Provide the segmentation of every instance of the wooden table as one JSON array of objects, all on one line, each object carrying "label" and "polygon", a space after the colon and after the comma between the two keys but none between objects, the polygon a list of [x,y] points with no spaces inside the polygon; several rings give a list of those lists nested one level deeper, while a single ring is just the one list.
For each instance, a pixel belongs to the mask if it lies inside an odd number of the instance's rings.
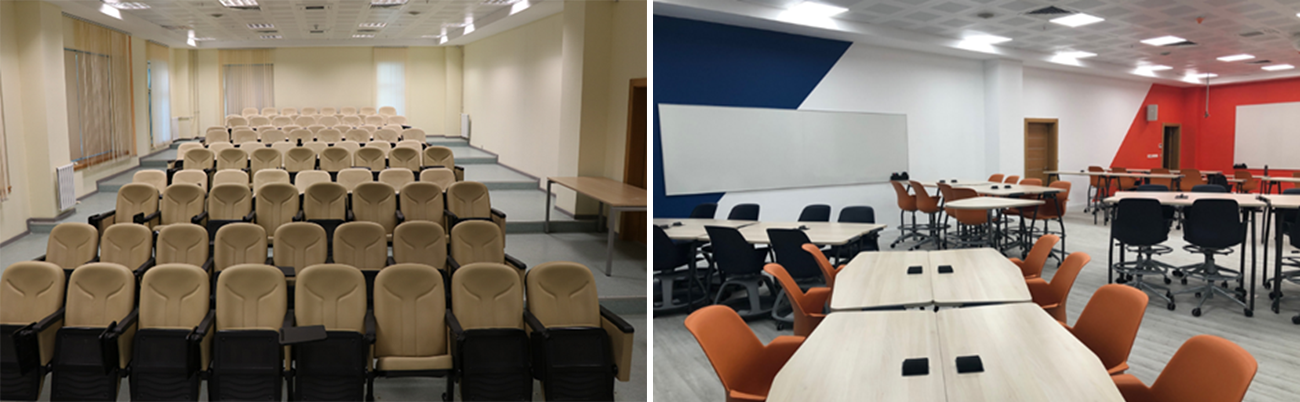
[{"label": "wooden table", "polygon": [[[931,251],[929,257],[929,264],[935,268],[932,280],[934,303],[939,306],[956,306],[969,304],[1031,302],[1032,298],[1024,279],[1022,271],[999,251],[989,248]],[[953,272],[949,274],[938,273],[938,266],[949,265],[953,267]]]},{"label": "wooden table", "polygon": [[[946,400],[944,374],[937,364],[942,361],[935,315],[931,311],[904,311],[842,312],[827,316],[775,376],[767,397],[767,401],[821,401],[828,402],[891,401],[942,402]],[[928,358],[930,363],[929,375],[902,376],[902,361],[913,358]]]},{"label": "wooden table", "polygon": [[888,225],[878,224],[828,222],[769,222],[705,219],[656,218],[652,221],[656,226],[666,227],[665,231],[673,240],[689,240],[706,242],[710,240],[704,226],[723,226],[737,228],[747,241],[752,244],[770,244],[766,229],[793,229],[805,227],[805,232],[811,243],[819,245],[844,245],[863,235],[884,229]]},{"label": "wooden table", "polygon": [[[864,252],[859,254],[837,275],[830,302],[831,310],[837,312],[868,309],[907,307],[943,306],[948,307],[972,304],[1028,302],[1033,300],[1019,268],[996,250],[990,248],[955,250],[891,252]],[[937,268],[942,265],[951,265],[954,272],[941,274]],[[907,274],[910,266],[922,266],[922,274]]]},{"label": "wooden table", "polygon": [[[988,402],[1039,401],[1070,402],[1124,401],[1102,363],[1092,351],[1035,304],[1017,303],[943,310],[936,313],[941,359],[940,364],[931,363],[931,368],[941,370],[944,379],[947,402]],[[979,355],[984,372],[957,374],[955,362],[956,357]]]},{"label": "wooden table", "polygon": [[[611,215],[621,212],[642,211],[647,211],[646,190],[602,177],[547,177],[547,193],[545,205],[545,218],[543,226],[544,232],[549,232],[549,219],[551,207],[552,184],[557,183],[580,193],[596,199],[601,204],[599,210],[603,214],[605,205],[609,205]],[[607,247],[607,261],[605,269],[606,276],[611,276],[615,232],[612,219],[605,217],[608,232]]]},{"label": "wooden table", "polygon": [[1281,193],[1281,183],[1293,183],[1300,189],[1300,177],[1278,177],[1264,176],[1259,178],[1264,186],[1262,193],[1271,193],[1271,188],[1276,185]]},{"label": "wooden table", "polygon": [[[994,212],[1009,208],[1021,208],[1042,205],[1045,201],[1033,199],[995,197],[983,196],[952,201],[945,201],[943,205],[944,209],[965,210],[986,210],[988,224],[992,227],[988,232],[988,244],[993,247],[997,242],[996,234],[993,228],[997,228],[994,217]],[[1017,242],[1023,249],[1028,243],[1023,236],[1025,232],[1024,219],[1019,219],[1021,238]]]},{"label": "wooden table", "polygon": [[[955,187],[969,188],[975,190],[979,195],[994,196],[1016,196],[1030,194],[1034,195],[1058,193],[1064,191],[1063,189],[1044,186],[1010,184],[986,182],[976,182],[972,183],[962,182],[957,184],[947,183]],[[926,187],[938,187],[939,183],[935,182],[917,182]]]}]

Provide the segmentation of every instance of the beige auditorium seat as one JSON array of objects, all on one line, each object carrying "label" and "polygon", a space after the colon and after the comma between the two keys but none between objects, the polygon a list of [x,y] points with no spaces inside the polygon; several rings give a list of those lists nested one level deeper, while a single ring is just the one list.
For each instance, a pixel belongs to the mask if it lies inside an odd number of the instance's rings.
[{"label": "beige auditorium seat", "polygon": [[296,400],[321,400],[332,399],[358,401],[364,399],[366,381],[373,363],[371,357],[375,328],[367,325],[373,319],[367,309],[366,279],[354,268],[338,264],[322,264],[308,267],[297,275],[295,289],[294,313],[297,326],[323,325],[327,335],[325,339],[295,346],[295,373],[293,377]]},{"label": "beige auditorium seat", "polygon": [[295,174],[300,172],[314,170],[315,168],[317,156],[316,151],[307,147],[295,147],[285,152],[284,164],[285,170],[291,174]]},{"label": "beige auditorium seat", "polygon": [[319,124],[313,124],[311,125],[305,126],[305,129],[309,130],[312,134],[313,135],[318,132],[329,127]]},{"label": "beige auditorium seat", "polygon": [[320,110],[319,114],[322,115],[334,115],[338,114],[337,109],[334,107],[322,107]]},{"label": "beige auditorium seat", "polygon": [[213,245],[214,270],[219,272],[236,265],[245,264],[264,264],[267,259],[267,239],[266,234],[262,227],[256,224],[248,223],[232,223],[222,227],[217,231]]},{"label": "beige auditorium seat", "polygon": [[335,125],[329,127],[329,128],[337,130],[341,133],[343,133],[356,127],[342,124],[337,124]]},{"label": "beige auditorium seat", "polygon": [[188,150],[183,156],[182,161],[182,167],[185,169],[210,170],[215,167],[216,151],[213,147],[225,148],[218,146],[223,145],[230,146],[230,143],[217,143],[211,145],[206,149],[197,148]]},{"label": "beige auditorium seat", "polygon": [[447,204],[447,226],[453,228],[463,221],[473,219],[482,219],[489,220],[498,225],[502,233],[505,233],[506,221],[506,215],[491,206],[490,194],[486,186],[479,182],[456,182],[446,189],[445,199]]},{"label": "beige auditorium seat", "polygon": [[222,129],[223,130],[210,130],[205,132],[204,143],[208,144],[221,143],[223,142],[227,143],[231,141],[230,134],[226,130]]},{"label": "beige auditorium seat", "polygon": [[407,119],[405,116],[397,115],[388,116],[387,120],[388,124],[403,125],[407,124]]},{"label": "beige auditorium seat", "polygon": [[270,126],[272,125],[269,117],[263,116],[252,116],[248,117],[249,125],[255,127],[266,126]]},{"label": "beige auditorium seat", "polygon": [[399,191],[408,183],[414,182],[415,177],[411,170],[402,168],[389,168],[380,171],[378,181],[389,185],[393,188]]},{"label": "beige auditorium seat", "polygon": [[325,129],[320,131],[315,134],[315,141],[323,143],[336,143],[342,141],[343,137],[341,132],[337,130],[333,129]]},{"label": "beige auditorium seat", "polygon": [[225,227],[233,224],[251,222],[254,217],[252,213],[253,203],[253,196],[248,184],[226,184],[214,185],[209,194],[207,207],[208,217],[207,225],[209,233],[215,234]]},{"label": "beige auditorium seat", "polygon": [[421,171],[419,180],[423,182],[428,182],[436,184],[444,191],[457,181],[455,175],[451,169],[443,168],[432,168]]},{"label": "beige auditorium seat", "polygon": [[408,148],[416,150],[418,154],[423,149],[423,145],[420,141],[409,139],[405,139],[398,142],[395,148]]},{"label": "beige auditorium seat", "polygon": [[322,125],[328,127],[336,126],[340,124],[339,118],[333,115],[321,115],[317,120],[316,124]]},{"label": "beige auditorium seat", "polygon": [[347,189],[341,184],[330,182],[323,182],[310,185],[303,194],[302,205],[305,220],[322,226],[326,231],[328,239],[332,239],[334,228],[352,219],[352,213],[347,207]]},{"label": "beige auditorium seat", "polygon": [[261,133],[269,131],[278,129],[277,127],[268,123],[269,124],[257,126],[253,129],[260,134],[259,135],[259,137]]},{"label": "beige auditorium seat", "polygon": [[444,193],[441,187],[436,184],[426,181],[410,182],[402,187],[400,193],[400,204],[405,220],[410,221],[429,221],[442,225],[445,221],[444,209],[445,211]]},{"label": "beige auditorium seat", "polygon": [[280,226],[294,221],[299,215],[299,190],[288,182],[287,173],[283,181],[264,184],[257,189],[255,200],[255,222],[263,228],[266,234],[271,235],[267,240],[273,244],[274,240],[273,236]]},{"label": "beige auditorium seat", "polygon": [[151,227],[157,224],[157,216],[160,194],[154,184],[138,183],[128,183],[120,188],[117,193],[115,209],[89,217],[88,221],[94,231],[101,233],[110,226],[121,223],[135,223],[144,224]]},{"label": "beige auditorium seat", "polygon": [[318,108],[312,107],[303,107],[300,112],[301,115],[314,115],[318,114],[317,109]]},{"label": "beige auditorium seat", "polygon": [[248,117],[238,116],[235,116],[226,118],[226,127],[245,128],[249,127],[250,123]]},{"label": "beige auditorium seat", "polygon": [[392,148],[392,144],[389,142],[381,140],[373,140],[366,143],[364,147],[370,148],[372,147],[383,151],[385,156],[390,152]]},{"label": "beige auditorium seat", "polygon": [[[525,320],[532,328],[534,353],[534,369],[543,368],[541,379],[546,399],[614,400],[614,379],[625,382],[630,380],[634,330],[626,321],[600,306],[595,280],[588,267],[572,262],[551,262],[536,266],[527,273],[526,288],[527,309],[524,314],[533,318]],[[606,371],[591,369],[613,363]],[[563,360],[553,358],[564,355]]]},{"label": "beige auditorium seat", "polygon": [[376,109],[373,107],[362,107],[358,109],[357,113],[361,116],[371,116],[376,114]]},{"label": "beige auditorium seat", "polygon": [[317,170],[306,170],[298,173],[293,181],[300,194],[306,192],[307,188],[316,183],[327,183],[331,182],[329,173]]},{"label": "beige auditorium seat", "polygon": [[265,148],[269,147],[270,143],[264,143],[255,141],[251,141],[238,144],[237,145],[238,148],[245,151],[245,152],[250,153],[257,149]]},{"label": "beige auditorium seat", "polygon": [[391,239],[393,229],[399,222],[401,215],[397,209],[397,195],[394,187],[382,182],[367,182],[356,185],[352,191],[351,198],[352,211],[356,221],[373,222],[381,225],[387,237]]},{"label": "beige auditorium seat", "polygon": [[339,114],[343,115],[344,116],[353,116],[357,115],[357,109],[354,107],[346,106],[348,107],[343,107],[339,110]]},{"label": "beige auditorium seat", "polygon": [[345,140],[337,142],[332,146],[347,149],[350,153],[354,153],[361,148],[361,144],[355,141],[345,139]]},{"label": "beige auditorium seat", "polygon": [[154,169],[147,169],[143,170],[140,170],[133,174],[132,183],[140,183],[152,185],[156,189],[160,191],[165,189],[167,181],[166,172]]},{"label": "beige auditorium seat", "polygon": [[404,140],[414,140],[418,142],[423,143],[426,139],[427,135],[422,129],[416,128],[409,128],[411,129],[406,129],[400,132],[401,138]]},{"label": "beige auditorium seat", "polygon": [[241,170],[248,168],[248,154],[244,149],[236,148],[231,148],[220,151],[217,155],[216,164],[216,170],[235,169]]},{"label": "beige auditorium seat", "polygon": [[205,271],[211,272],[212,261],[209,257],[209,236],[206,229],[198,225],[185,223],[169,225],[159,230],[155,249],[157,265],[176,263],[188,264],[201,267]]},{"label": "beige auditorium seat", "polygon": [[234,143],[255,142],[259,140],[259,137],[257,132],[250,129],[234,129],[231,134],[231,142]]},{"label": "beige auditorium seat", "polygon": [[296,147],[297,147],[296,142],[280,142],[272,144],[270,148],[277,150],[283,155],[287,154],[288,151]]},{"label": "beige auditorium seat", "polygon": [[489,353],[496,358],[491,376],[467,371],[458,375],[462,398],[466,400],[530,400],[533,392],[533,378],[529,369],[528,337],[524,329],[523,316],[523,282],[509,267],[496,263],[477,263],[467,265],[454,272],[450,287],[452,308],[447,320],[453,328],[453,334],[458,340],[454,360],[461,360],[465,357]]},{"label": "beige auditorium seat", "polygon": [[384,116],[376,115],[369,115],[364,118],[365,125],[369,125],[380,126],[385,125],[387,121]]},{"label": "beige auditorium seat", "polygon": [[396,118],[396,116],[392,117],[389,117],[389,121],[384,125],[379,128],[382,130],[391,130],[395,132],[395,133],[399,133],[398,137],[400,138],[400,133],[405,129],[401,125],[393,122],[392,119]]},{"label": "beige auditorium seat", "polygon": [[217,131],[226,131],[226,127],[222,126],[209,126],[204,130],[205,134],[206,132]]},{"label": "beige auditorium seat", "polygon": [[[186,264],[163,264],[150,269],[141,279],[139,302],[139,329],[134,350],[141,354],[141,358],[133,360],[131,376],[131,400],[197,400],[200,392],[199,369],[208,367],[215,315],[210,313],[210,284],[208,274],[197,266]],[[185,364],[190,352],[197,352],[198,361],[194,372],[176,367]],[[191,345],[186,339],[192,335],[201,336],[198,345]]]},{"label": "beige auditorium seat", "polygon": [[362,129],[352,129],[344,133],[344,139],[350,141],[354,141],[358,143],[363,143],[369,141],[371,136],[370,132]]},{"label": "beige auditorium seat", "polygon": [[279,115],[271,118],[271,124],[276,127],[281,127],[292,124],[296,121],[293,118],[288,116]]},{"label": "beige auditorium seat", "polygon": [[373,175],[370,170],[359,168],[347,168],[338,172],[336,182],[344,187],[350,192],[354,190],[358,185],[365,183],[369,183],[373,181]]},{"label": "beige auditorium seat", "polygon": [[271,143],[282,142],[287,140],[287,136],[285,132],[281,129],[277,129],[275,130],[271,130],[260,133],[261,142],[268,145]]},{"label": "beige auditorium seat", "polygon": [[217,329],[212,351],[214,358],[209,371],[208,389],[212,400],[278,400],[282,398],[283,371],[286,367],[284,351],[279,342],[281,328],[293,325],[287,314],[287,285],[282,272],[275,267],[259,264],[246,264],[230,267],[216,278],[215,305]]},{"label": "beige auditorium seat", "polygon": [[263,169],[254,174],[252,184],[253,190],[256,195],[259,192],[261,188],[269,184],[278,183],[288,184],[292,187],[289,173],[285,170],[276,168],[271,169]]},{"label": "beige auditorium seat", "polygon": [[390,143],[396,143],[400,141],[400,136],[399,132],[388,128],[377,130],[374,134],[374,139],[378,141],[382,141]]},{"label": "beige auditorium seat", "polygon": [[[118,395],[122,374],[131,362],[134,337],[138,325],[135,312],[136,278],[129,269],[119,264],[101,262],[83,265],[74,270],[68,282],[68,288],[77,290],[66,293],[64,326],[57,334],[50,400],[81,400],[102,398],[102,395]],[[115,345],[118,362],[105,364],[97,358],[88,360],[83,356],[111,356],[111,349]]]},{"label": "beige auditorium seat", "polygon": [[521,282],[527,265],[505,253],[505,237],[496,225],[486,221],[466,221],[451,228],[449,237],[450,253],[449,264],[454,272],[461,266],[473,263],[486,262],[510,265],[517,269]]},{"label": "beige auditorium seat", "polygon": [[280,130],[287,134],[288,133],[294,130],[302,129],[305,127],[304,126],[296,124],[291,124],[280,128]]},{"label": "beige auditorium seat", "polygon": [[389,116],[393,116],[397,114],[396,109],[391,106],[384,106],[377,109],[377,114],[385,117]]},{"label": "beige auditorium seat", "polygon": [[257,108],[243,108],[241,114],[244,116],[252,116],[260,114]]},{"label": "beige auditorium seat", "polygon": [[283,167],[283,151],[273,148],[261,148],[251,151],[249,165],[249,173],[255,178],[258,173],[264,170],[273,169],[279,169]]},{"label": "beige auditorium seat", "polygon": [[260,114],[264,116],[269,116],[278,115],[278,110],[274,107],[265,107],[261,109],[261,113]]},{"label": "beige auditorium seat", "polygon": [[153,253],[153,232],[147,227],[143,225],[130,223],[125,223],[111,226],[104,230],[100,242],[100,261],[119,264],[133,270],[136,275],[143,274],[145,270],[154,264]]},{"label": "beige auditorium seat", "polygon": [[233,169],[224,169],[216,172],[213,177],[212,182],[213,191],[215,191],[216,187],[223,184],[237,184],[247,187],[249,184],[248,174],[241,170]]},{"label": "beige auditorium seat", "polygon": [[415,263],[432,266],[440,270],[446,270],[447,265],[447,240],[445,232],[439,223],[428,221],[408,221],[398,225],[394,230],[392,245],[393,259],[396,264]]},{"label": "beige auditorium seat", "polygon": [[[63,325],[63,307],[66,275],[60,267],[49,262],[21,261],[8,266],[0,275],[0,310],[0,324],[4,329],[3,341],[8,345],[13,345],[12,356],[6,356],[6,363],[13,362],[18,364],[0,366],[0,375],[4,376],[3,398],[7,400],[39,400],[47,368],[54,354],[57,332]],[[35,336],[20,338],[12,334],[23,327]],[[32,369],[24,376],[19,368],[24,365]],[[19,355],[16,351],[28,351],[32,352]]]},{"label": "beige auditorium seat", "polygon": [[174,173],[172,180],[172,184],[168,187],[181,183],[195,185],[199,187],[202,191],[206,192],[208,181],[208,175],[201,170],[193,169],[185,169]]},{"label": "beige auditorium seat", "polygon": [[178,146],[175,160],[171,161],[170,162],[168,167],[171,168],[175,167],[174,165],[176,160],[183,160],[186,153],[191,150],[196,149],[206,149],[203,144],[195,142],[186,142]]},{"label": "beige auditorium seat", "polygon": [[353,166],[364,167],[374,172],[378,172],[386,168],[387,159],[384,150],[378,147],[374,147],[367,145],[356,150],[354,154]]},{"label": "beige auditorium seat", "polygon": [[421,168],[421,156],[418,148],[405,147],[399,144],[399,146],[390,151],[388,155],[388,166],[391,168],[398,168],[405,169],[412,172],[419,172]]},{"label": "beige auditorium seat", "polygon": [[364,125],[364,121],[361,117],[354,115],[345,115],[340,120],[341,124],[347,125],[353,127],[358,127]]},{"label": "beige auditorium seat", "polygon": [[324,229],[318,225],[306,222],[289,222],[279,226],[274,233],[275,237],[280,240],[274,242],[272,255],[276,266],[292,268],[296,274],[311,265],[323,264],[327,260],[328,242]]},{"label": "beige auditorium seat", "polygon": [[161,225],[168,225],[178,223],[184,223],[205,224],[204,210],[206,192],[198,186],[193,184],[173,182],[164,192],[159,204],[159,208],[161,220]]},{"label": "beige auditorium seat", "polygon": [[304,143],[303,146],[312,149],[316,154],[319,159],[319,154],[329,147],[328,143],[317,141],[312,141],[314,142]]},{"label": "beige auditorium seat", "polygon": [[388,265],[388,246],[384,227],[377,223],[371,222],[354,221],[345,223],[337,227],[333,235],[333,262],[346,265],[363,270],[377,271]]},{"label": "beige auditorium seat", "polygon": [[[313,131],[309,129],[297,129],[289,132],[287,140],[291,143],[296,144],[300,142],[308,142],[312,141],[315,135]],[[308,126],[311,127],[324,127],[322,126]]]},{"label": "beige auditorium seat", "polygon": [[454,395],[453,359],[451,352],[451,340],[445,322],[447,303],[443,275],[436,268],[422,264],[409,263],[392,265],[379,272],[374,283],[373,302],[376,325],[376,336],[374,348],[375,371],[370,380],[368,400],[374,400],[374,377],[391,377],[420,376],[447,377],[446,388],[448,395]]},{"label": "beige auditorium seat", "polygon": [[455,176],[455,180],[459,182],[464,180],[464,171],[463,167],[456,166],[453,152],[450,148],[441,146],[428,146],[423,153],[423,167],[441,167],[451,169]]},{"label": "beige auditorium seat", "polygon": [[332,173],[336,173],[345,169],[350,168],[353,164],[353,159],[352,154],[347,148],[341,147],[329,147],[320,152],[319,159],[319,169]]},{"label": "beige auditorium seat", "polygon": [[223,150],[228,149],[235,148],[235,143],[216,143],[208,145],[208,150],[212,152],[214,161],[215,162],[216,155],[217,155]]},{"label": "beige auditorium seat", "polygon": [[316,125],[318,120],[317,116],[307,115],[303,115],[295,117],[294,122],[298,125],[306,127]]},{"label": "beige auditorium seat", "polygon": [[372,124],[364,124],[357,127],[359,129],[364,130],[371,135],[373,135],[373,133],[379,129],[379,126]]}]

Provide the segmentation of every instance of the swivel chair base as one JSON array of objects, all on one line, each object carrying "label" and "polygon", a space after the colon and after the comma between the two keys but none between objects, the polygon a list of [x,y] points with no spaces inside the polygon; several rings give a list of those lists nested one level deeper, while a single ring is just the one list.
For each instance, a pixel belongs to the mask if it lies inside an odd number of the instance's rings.
[{"label": "swivel chair base", "polygon": [[[1224,254],[1204,251],[1206,260],[1202,263],[1177,268],[1189,276],[1193,276],[1206,281],[1204,285],[1193,287],[1176,292],[1176,294],[1193,293],[1199,300],[1196,307],[1192,311],[1192,316],[1201,316],[1201,309],[1206,301],[1213,298],[1216,293],[1221,295],[1241,306],[1247,318],[1254,315],[1246,301],[1246,290],[1240,286],[1231,291],[1227,289],[1228,282],[1239,280],[1243,277],[1239,271],[1220,266],[1214,263],[1214,254]],[[1216,286],[1216,281],[1220,282],[1220,286]]]},{"label": "swivel chair base", "polygon": [[[745,320],[751,320],[770,316],[776,297],[770,292],[776,288],[770,278],[760,274],[743,277],[729,277],[721,284],[712,304],[722,304],[731,307]],[[733,299],[723,302],[722,297],[727,294],[730,287],[742,287],[746,293],[746,297],[741,299]],[[769,295],[763,297],[759,292],[760,285],[766,285],[769,290]]]},{"label": "swivel chair base", "polygon": [[[1166,275],[1168,271],[1177,268],[1163,262],[1154,259],[1154,255],[1161,255],[1173,252],[1169,247],[1157,245],[1155,246],[1145,246],[1129,247],[1130,251],[1137,252],[1137,260],[1113,264],[1113,269],[1122,275],[1115,282],[1130,286],[1166,301],[1166,308],[1173,311],[1176,307],[1174,295],[1166,285],[1172,282]],[[1165,285],[1151,283],[1143,280],[1144,276],[1159,275],[1163,277]]]}]

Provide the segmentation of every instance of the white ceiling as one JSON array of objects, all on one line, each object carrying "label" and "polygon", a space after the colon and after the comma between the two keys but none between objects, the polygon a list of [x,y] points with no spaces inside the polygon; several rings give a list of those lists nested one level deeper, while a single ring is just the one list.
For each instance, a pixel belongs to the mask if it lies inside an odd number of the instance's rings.
[{"label": "white ceiling", "polygon": [[[1179,80],[1190,72],[1219,74],[1210,83],[1240,82],[1300,75],[1300,69],[1268,72],[1249,62],[1264,60],[1300,66],[1300,0],[929,0],[817,0],[850,9],[819,27],[798,27],[778,13],[802,0],[668,0],[656,3],[656,14],[682,16],[840,39],[871,42],[897,47],[940,48],[942,53],[949,53],[964,35],[981,32],[1014,39],[981,56],[965,50],[957,53],[976,58],[1017,58],[1038,66],[1058,51],[1075,50],[1096,53],[1096,57],[1080,59],[1079,65],[1053,68],[1086,70],[1108,75],[1131,75],[1136,66],[1144,64],[1168,65],[1175,69],[1157,73],[1154,81],[1166,81],[1178,85],[1192,85]],[[1057,16],[1032,16],[1024,13],[1050,5],[1107,19],[1103,22],[1072,28],[1047,21]],[[1140,40],[1173,34],[1197,43],[1194,47],[1158,47],[1141,44]],[[1215,58],[1242,53],[1253,54],[1256,59],[1224,63]],[[994,14],[990,19],[977,16],[982,13]]]},{"label": "white ceiling", "polygon": [[[442,39],[428,36],[447,35],[450,44],[463,44],[488,35],[484,28],[497,24],[517,26],[559,12],[563,2],[551,0],[530,0],[525,11],[511,15],[512,5],[487,4],[487,0],[411,0],[402,6],[384,8],[370,7],[370,0],[259,0],[259,10],[243,10],[224,7],[216,0],[134,0],[151,6],[142,10],[121,10],[123,20],[116,20],[99,12],[102,2],[98,0],[48,0],[63,7],[65,12],[98,22],[174,46],[183,46],[191,28],[196,37],[214,40],[197,42],[198,48],[326,46],[382,46],[439,45]],[[467,37],[463,31],[466,21],[474,21],[475,30]],[[274,24],[274,29],[250,29],[248,24]],[[383,28],[360,27],[364,23],[385,23]],[[324,10],[306,10],[307,6],[324,6]],[[374,38],[353,38],[358,34],[371,34]],[[262,39],[263,35],[280,35],[279,39]],[[310,33],[321,29],[324,33]]]}]

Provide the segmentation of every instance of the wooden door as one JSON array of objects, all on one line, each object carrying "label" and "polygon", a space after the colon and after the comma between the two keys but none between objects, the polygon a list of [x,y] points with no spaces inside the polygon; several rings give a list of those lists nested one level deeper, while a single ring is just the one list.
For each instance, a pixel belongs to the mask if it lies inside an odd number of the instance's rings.
[{"label": "wooden door", "polygon": [[1058,169],[1057,148],[1057,119],[1025,119],[1025,146],[1023,178],[1037,178],[1047,184],[1047,175],[1043,172]]},{"label": "wooden door", "polygon": [[1166,124],[1164,127],[1164,137],[1162,145],[1163,157],[1163,162],[1162,167],[1174,170],[1180,169],[1180,125],[1174,124]]},{"label": "wooden door", "polygon": [[[624,183],[644,189],[647,187],[647,160],[646,156],[647,92],[647,82],[645,78],[631,80],[629,88],[628,123],[625,157]],[[645,212],[624,212],[620,218],[620,236],[622,240],[646,243],[647,222],[647,216]]]}]

